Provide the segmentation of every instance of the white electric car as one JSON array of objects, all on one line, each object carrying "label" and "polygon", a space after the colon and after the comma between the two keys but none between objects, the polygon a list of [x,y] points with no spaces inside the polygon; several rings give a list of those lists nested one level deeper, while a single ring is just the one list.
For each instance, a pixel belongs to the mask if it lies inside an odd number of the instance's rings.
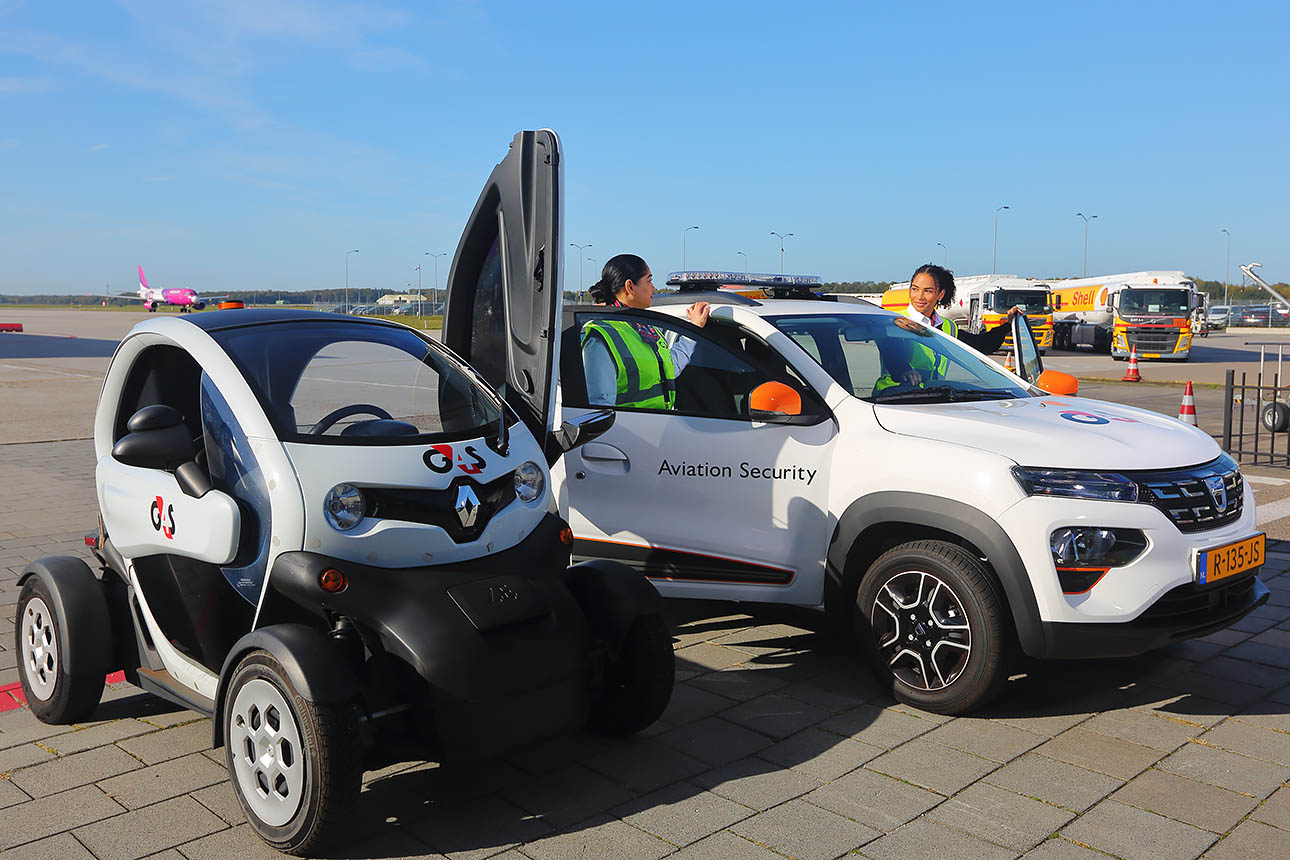
[{"label": "white electric car", "polygon": [[[557,387],[556,422],[610,407],[617,416],[611,429],[552,466],[555,496],[575,535],[575,558],[620,560],[648,576],[664,596],[792,604],[823,609],[850,625],[899,699],[936,711],[959,714],[985,702],[1005,679],[1012,650],[1043,658],[1129,655],[1227,626],[1267,600],[1268,591],[1256,575],[1265,551],[1251,495],[1235,462],[1201,431],[1153,412],[1041,391],[1042,363],[1028,325],[1018,324],[1019,376],[946,335],[860,301],[830,301],[798,289],[799,298],[757,299],[717,289],[656,295],[651,311],[576,305],[559,311],[559,289],[518,295],[511,283],[518,264],[551,265],[560,254],[561,236],[544,234],[523,247],[509,245],[495,194],[478,201],[449,273],[443,340],[494,385],[541,393]],[[651,410],[588,402],[580,346],[584,325],[607,318],[620,319],[697,341],[690,364],[677,376],[675,410]],[[916,349],[945,362],[942,376],[911,384],[909,356]],[[526,203],[554,222],[562,207],[556,186]],[[690,325],[683,309],[698,299],[715,305],[706,328]],[[559,156],[554,134],[541,131],[554,156]]]},{"label": "white electric car", "polygon": [[[669,701],[673,678],[672,648],[658,593],[644,577],[622,565],[600,562],[569,566],[573,535],[555,510],[548,463],[613,423],[609,411],[553,426],[551,390],[520,376],[500,395],[454,354],[429,338],[396,323],[288,310],[239,310],[151,320],[135,327],[119,345],[107,373],[93,426],[100,529],[87,539],[97,560],[94,570],[76,557],[45,558],[22,573],[15,632],[23,691],[35,715],[48,722],[80,721],[99,704],[105,673],[120,669],[145,689],[214,717],[214,744],[224,745],[234,791],[255,831],[271,845],[297,854],[328,845],[359,791],[362,769],[410,757],[466,763],[533,740],[586,726],[607,734],[625,735],[653,723]],[[507,248],[506,280],[481,285],[480,302],[504,299],[481,323],[520,316],[520,299],[558,295],[559,260],[544,253],[559,224],[549,209],[524,204],[548,195],[560,178],[552,141],[528,134],[493,172],[484,195],[495,202],[491,221]]]}]

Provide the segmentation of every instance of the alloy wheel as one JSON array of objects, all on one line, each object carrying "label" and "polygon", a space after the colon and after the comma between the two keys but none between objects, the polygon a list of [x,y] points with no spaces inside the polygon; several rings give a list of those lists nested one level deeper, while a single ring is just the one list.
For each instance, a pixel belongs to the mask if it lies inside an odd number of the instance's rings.
[{"label": "alloy wheel", "polygon": [[946,582],[934,574],[922,571],[903,571],[892,576],[878,590],[871,612],[871,623],[878,651],[898,680],[915,689],[929,691],[944,690],[961,675],[971,656],[971,632],[961,599]]}]

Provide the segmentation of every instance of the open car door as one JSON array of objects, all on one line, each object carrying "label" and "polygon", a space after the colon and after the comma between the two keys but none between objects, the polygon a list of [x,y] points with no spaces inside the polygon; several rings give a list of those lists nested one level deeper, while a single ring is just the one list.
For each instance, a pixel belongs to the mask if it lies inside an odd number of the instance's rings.
[{"label": "open car door", "polygon": [[552,130],[523,131],[515,135],[508,153],[494,169],[485,184],[456,249],[446,285],[443,341],[478,371],[491,386],[500,391],[546,451],[549,447],[555,388],[554,363],[558,350],[562,263],[561,157],[559,139]]}]

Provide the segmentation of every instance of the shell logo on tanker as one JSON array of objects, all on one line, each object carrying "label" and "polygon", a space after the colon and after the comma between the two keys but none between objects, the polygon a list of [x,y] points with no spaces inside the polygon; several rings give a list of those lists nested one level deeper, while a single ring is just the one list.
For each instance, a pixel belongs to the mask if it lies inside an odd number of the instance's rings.
[{"label": "shell logo on tanker", "polygon": [[1107,286],[1093,286],[1085,288],[1079,288],[1068,291],[1063,291],[1069,298],[1064,304],[1064,310],[1089,310],[1098,308],[1105,305],[1109,291]]}]

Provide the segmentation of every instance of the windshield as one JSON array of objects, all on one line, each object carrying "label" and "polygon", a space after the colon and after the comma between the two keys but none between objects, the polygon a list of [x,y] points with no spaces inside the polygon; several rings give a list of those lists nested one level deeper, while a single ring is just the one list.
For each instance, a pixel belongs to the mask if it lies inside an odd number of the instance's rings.
[{"label": "windshield", "polygon": [[830,314],[768,317],[769,321],[795,341],[841,385],[859,398],[871,402],[942,402],[991,399],[1009,399],[1031,396],[1030,390],[1015,378],[961,344],[958,340],[901,316],[877,314]]},{"label": "windshield", "polygon": [[488,435],[499,423],[501,404],[471,370],[410,329],[391,325],[310,320],[241,327],[211,332],[246,377],[282,441],[354,444],[397,444]]},{"label": "windshield", "polygon": [[1041,290],[1016,290],[1000,289],[995,292],[995,309],[1005,311],[1014,306],[1022,307],[1023,312],[1030,314],[1040,314],[1048,312],[1050,308],[1049,292]]},{"label": "windshield", "polygon": [[1120,312],[1127,315],[1136,314],[1153,314],[1186,315],[1190,313],[1189,300],[1190,292],[1180,289],[1126,289],[1120,292]]}]

